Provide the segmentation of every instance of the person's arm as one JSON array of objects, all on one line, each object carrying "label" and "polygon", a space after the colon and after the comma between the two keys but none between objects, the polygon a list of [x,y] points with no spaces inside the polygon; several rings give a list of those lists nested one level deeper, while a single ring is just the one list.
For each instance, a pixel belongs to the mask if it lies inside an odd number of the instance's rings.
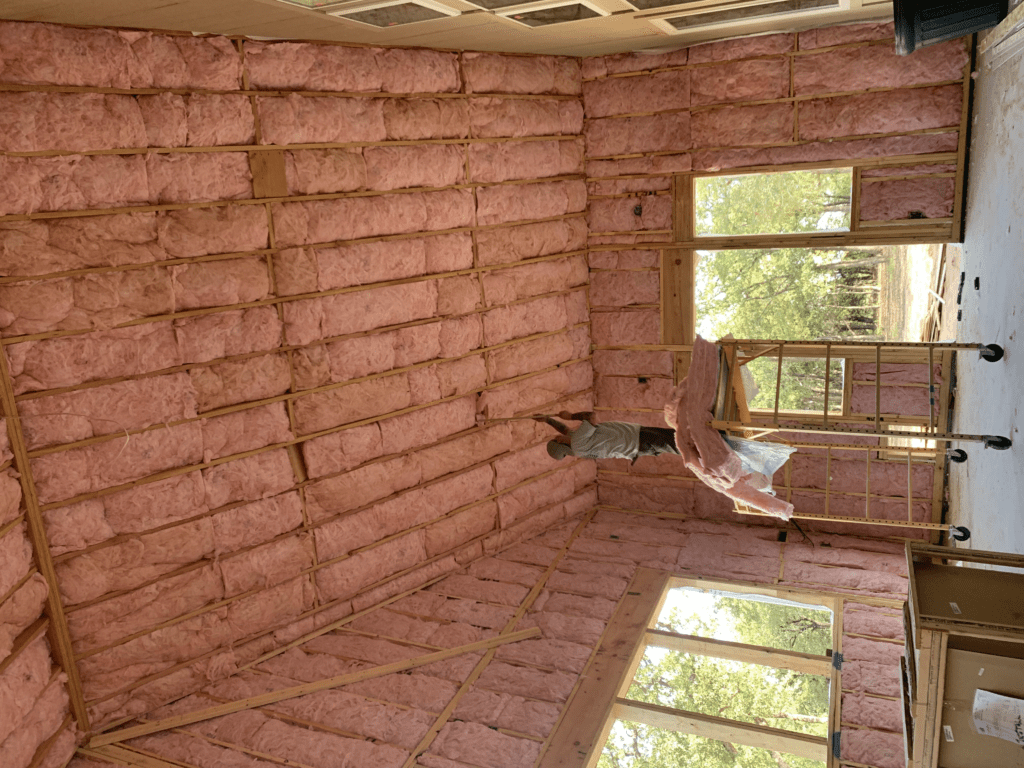
[{"label": "person's arm", "polygon": [[557,430],[562,435],[568,435],[570,431],[566,425],[548,416],[536,416],[532,419],[538,422],[545,423]]}]

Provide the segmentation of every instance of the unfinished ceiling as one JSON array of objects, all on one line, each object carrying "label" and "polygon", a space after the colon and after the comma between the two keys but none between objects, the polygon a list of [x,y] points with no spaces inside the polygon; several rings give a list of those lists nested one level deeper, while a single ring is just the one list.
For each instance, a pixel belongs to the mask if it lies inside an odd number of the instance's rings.
[{"label": "unfinished ceiling", "polygon": [[635,50],[672,50],[697,42],[775,31],[892,18],[892,3],[855,0],[780,2],[740,0],[723,4],[720,0],[539,0],[528,2],[508,0],[436,0],[323,2],[319,0],[223,0],[212,4],[203,0],[92,0],[70,3],[41,0],[0,0],[0,18],[92,25],[160,29],[273,38],[339,41],[371,44],[570,55],[595,55]]}]

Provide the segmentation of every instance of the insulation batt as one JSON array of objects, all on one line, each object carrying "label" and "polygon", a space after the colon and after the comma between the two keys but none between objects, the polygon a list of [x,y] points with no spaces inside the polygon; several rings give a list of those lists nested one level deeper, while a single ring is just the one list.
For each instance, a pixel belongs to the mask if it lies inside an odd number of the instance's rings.
[{"label": "insulation batt", "polygon": [[282,354],[260,356],[246,360],[222,363],[206,367],[193,368],[188,373],[197,409],[204,412],[240,402],[259,400],[286,393],[292,385],[287,357]]},{"label": "insulation batt", "polygon": [[484,230],[477,234],[477,243],[480,265],[505,264],[537,256],[541,256],[585,249],[587,239],[586,220],[581,217],[549,222],[543,222]]},{"label": "insulation batt", "polygon": [[247,41],[245,45],[246,62],[252,87],[273,90],[294,90],[408,93],[415,92],[453,92],[459,89],[456,54],[436,51],[368,48],[295,43],[271,44]]},{"label": "insulation batt", "polygon": [[197,412],[197,400],[192,381],[185,372],[141,379],[24,401],[19,406],[26,445],[30,450],[44,446],[65,443],[90,437],[143,428],[165,422],[194,418]]},{"label": "insulation batt", "polygon": [[133,97],[108,94],[19,93],[0,93],[0,148],[9,152],[28,152],[48,150],[78,151],[148,146],[147,126],[138,104]]},{"label": "insulation batt", "polygon": [[64,507],[44,511],[43,515],[52,554],[57,555],[94,545],[124,533],[137,533],[208,512],[205,502],[206,491],[201,473],[192,472]]},{"label": "insulation batt", "polygon": [[869,93],[865,94],[812,100],[801,103],[799,125],[800,139],[821,139],[875,133],[886,133],[955,126],[959,125],[963,88],[958,85],[905,89],[892,94]]},{"label": "insulation batt", "polygon": [[893,22],[887,23],[859,24],[843,25],[805,31],[799,34],[799,49],[803,50],[840,45],[848,43],[859,42],[892,38],[894,33]]},{"label": "insulation batt", "polygon": [[660,337],[660,318],[657,310],[623,311],[612,311],[594,311],[592,318],[592,335],[594,344],[604,346],[647,344],[658,344]]},{"label": "insulation batt", "polygon": [[558,141],[505,142],[494,144],[470,144],[469,149],[469,164],[472,181],[491,183],[522,179],[531,179],[547,176],[558,176],[581,173],[583,169],[584,144],[580,139]]},{"label": "insulation batt", "polygon": [[960,79],[969,54],[961,40],[953,40],[922,49],[922,56],[914,60],[898,56],[892,46],[874,45],[865,47],[835,49],[816,54],[794,57],[794,86],[796,95],[810,95],[819,93],[859,91],[877,87],[898,87]]},{"label": "insulation batt", "polygon": [[684,112],[650,116],[596,119],[588,122],[584,129],[588,157],[608,156],[632,153],[687,149],[691,146],[690,133],[690,115]]},{"label": "insulation batt", "polygon": [[620,307],[632,304],[656,304],[660,302],[660,281],[658,272],[622,271],[604,271],[594,273],[591,278],[590,298],[591,306],[603,306]]},{"label": "insulation batt", "polygon": [[618,198],[589,201],[587,220],[591,232],[616,232],[646,230],[663,230],[671,227],[673,202],[670,195],[657,195],[643,199],[641,216],[635,215],[636,198]]},{"label": "insulation batt", "polygon": [[538,742],[506,735],[479,724],[455,721],[448,723],[443,727],[428,751],[457,760],[462,760],[487,768],[509,768],[513,766],[532,766],[540,755],[542,745]]},{"label": "insulation batt", "polygon": [[955,192],[955,178],[921,178],[917,179],[899,179],[862,184],[860,216],[863,221],[885,221],[905,219],[922,215],[926,218],[944,218],[952,215]]},{"label": "insulation batt", "polygon": [[383,107],[383,117],[388,138],[394,140],[408,140],[464,138],[469,136],[470,124],[470,110],[466,102],[460,99],[387,99]]},{"label": "insulation batt", "polygon": [[7,594],[30,570],[32,563],[32,548],[26,533],[26,523],[22,522],[17,525],[0,538],[0,594]]},{"label": "insulation batt", "polygon": [[689,154],[668,154],[618,160],[587,160],[586,169],[589,177],[599,177],[626,174],[679,173],[691,170],[691,158]]},{"label": "insulation batt", "polygon": [[540,101],[516,99],[484,98],[471,98],[469,102],[469,116],[474,137],[481,138],[518,137],[553,135],[571,135],[581,133],[583,126],[583,105],[576,100]]},{"label": "insulation batt", "polygon": [[657,269],[660,265],[660,253],[656,251],[592,251],[588,255],[591,270],[616,270]]},{"label": "insulation batt", "polygon": [[589,277],[586,263],[583,255],[566,259],[527,264],[503,270],[497,270],[486,273],[482,276],[483,288],[487,305],[504,304],[546,293],[552,293],[585,284]]},{"label": "insulation batt", "polygon": [[552,94],[576,95],[580,94],[580,65],[577,59],[565,57],[518,56],[488,53],[468,53],[463,55],[463,65],[467,92],[486,93]]},{"label": "insulation batt", "polygon": [[598,57],[590,57],[582,59],[582,76],[585,80],[604,77],[608,75],[630,72],[651,70],[686,65],[688,56],[688,49],[684,48],[667,53],[654,55],[646,53],[624,53]]},{"label": "insulation batt", "polygon": [[6,600],[0,606],[0,661],[5,660],[12,650],[14,641],[19,635],[42,615],[47,595],[47,586],[42,576],[38,573],[33,575]]},{"label": "insulation batt", "polygon": [[31,460],[40,502],[48,503],[129,482],[163,470],[201,462],[203,453],[203,432],[198,423],[191,422],[174,427],[136,434],[126,441],[112,440],[62,452],[43,455]]},{"label": "insulation batt", "polygon": [[[782,103],[750,106],[735,106],[697,112],[691,118],[692,147],[743,146],[784,143],[792,140],[793,132],[794,110],[792,104]],[[804,109],[801,105],[800,121],[803,134]]]},{"label": "insulation batt", "polygon": [[[587,118],[598,118],[619,115],[685,109],[690,106],[691,92],[691,70],[680,70],[639,76],[588,81],[583,84],[583,97]],[[705,69],[693,70],[694,79]]]},{"label": "insulation batt", "polygon": [[788,57],[727,62],[714,66],[694,68],[690,85],[690,96],[693,107],[726,102],[770,100],[789,96],[790,64]]},{"label": "insulation batt", "polygon": [[32,706],[23,710],[25,714],[17,729],[0,746],[0,752],[4,755],[5,763],[13,768],[28,768],[39,746],[58,730],[69,710],[69,701],[66,689],[66,676],[62,671],[49,684]]},{"label": "insulation batt", "polygon": [[587,206],[585,182],[581,181],[567,181],[524,185],[488,187],[482,187],[477,190],[477,223],[481,225],[500,224],[514,221],[546,218],[585,210]]},{"label": "insulation batt", "polygon": [[537,370],[555,366],[573,359],[585,357],[590,345],[590,339],[584,327],[567,332],[511,345],[488,352],[486,356],[488,368],[492,382],[508,379]]},{"label": "insulation batt", "polygon": [[952,151],[957,147],[958,135],[955,131],[950,133],[911,135],[835,142],[827,140],[816,143],[812,142],[792,147],[778,147],[758,149],[709,150],[695,152],[693,156],[693,169],[718,170],[749,165],[769,165],[906,154],[923,154]]},{"label": "insulation batt", "polygon": [[698,45],[689,47],[689,64],[698,64],[748,58],[790,52],[794,49],[795,36],[791,34],[777,34],[775,35],[754,36]]},{"label": "insulation batt", "polygon": [[310,202],[274,203],[273,209],[278,245],[282,247],[356,239],[374,236],[459,228],[471,226],[474,215],[473,197],[471,190],[448,190],[432,192],[395,195],[373,198],[357,198]]},{"label": "insulation batt", "polygon": [[792,505],[760,491],[739,465],[739,459],[728,447],[718,432],[708,425],[718,378],[717,347],[698,336],[694,344],[693,357],[687,377],[674,391],[665,409],[665,421],[676,430],[676,441],[687,467],[705,483],[739,501],[746,503],[768,514],[788,520],[794,511]]}]

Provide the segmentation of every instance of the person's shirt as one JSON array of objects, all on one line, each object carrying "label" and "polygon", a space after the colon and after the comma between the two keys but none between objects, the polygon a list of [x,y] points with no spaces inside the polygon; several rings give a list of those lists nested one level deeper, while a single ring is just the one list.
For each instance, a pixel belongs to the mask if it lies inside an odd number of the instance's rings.
[{"label": "person's shirt", "polygon": [[611,421],[594,424],[584,420],[570,435],[571,447],[574,455],[583,458],[622,458],[631,460],[635,458],[639,449],[639,441],[640,425],[634,423]]}]

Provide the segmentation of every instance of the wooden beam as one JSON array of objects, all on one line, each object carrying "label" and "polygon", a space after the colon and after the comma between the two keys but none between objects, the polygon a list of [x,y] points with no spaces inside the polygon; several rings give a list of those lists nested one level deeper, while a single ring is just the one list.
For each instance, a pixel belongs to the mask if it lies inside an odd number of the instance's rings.
[{"label": "wooden beam", "polygon": [[663,601],[669,573],[639,567],[607,628],[595,660],[565,711],[548,747],[541,759],[544,768],[580,768],[595,761],[606,737],[606,724],[610,724],[614,700],[642,647],[643,635]]},{"label": "wooden beam", "polygon": [[729,720],[714,716],[618,698],[613,708],[613,717],[666,730],[694,735],[719,741],[786,753],[813,760],[825,761],[828,753],[827,738],[807,734]]},{"label": "wooden beam", "polygon": [[829,657],[796,652],[761,646],[755,646],[720,640],[680,634],[661,630],[652,629],[647,631],[647,644],[676,652],[696,654],[746,663],[763,665],[786,669],[806,674],[829,676],[833,670]]},{"label": "wooden beam", "polygon": [[312,693],[415,668],[463,654],[486,650],[502,645],[540,636],[539,628],[534,627],[480,641],[376,667],[274,691],[205,709],[95,736],[88,745],[93,748],[125,741],[140,736],[180,727],[237,712],[256,708]]},{"label": "wooden beam", "polygon": [[133,768],[182,768],[182,766],[195,767],[185,763],[171,762],[135,751],[118,745],[109,745],[101,747],[79,747],[75,754],[92,759],[120,766],[129,766]]},{"label": "wooden beam", "polygon": [[6,419],[10,446],[20,478],[28,530],[38,568],[47,583],[48,588],[45,612],[49,619],[48,630],[54,658],[67,675],[67,685],[71,709],[80,730],[88,732],[90,727],[80,676],[74,661],[74,651],[60,596],[56,574],[47,538],[41,510],[15,399],[13,385],[6,354],[0,353],[0,399]]}]

